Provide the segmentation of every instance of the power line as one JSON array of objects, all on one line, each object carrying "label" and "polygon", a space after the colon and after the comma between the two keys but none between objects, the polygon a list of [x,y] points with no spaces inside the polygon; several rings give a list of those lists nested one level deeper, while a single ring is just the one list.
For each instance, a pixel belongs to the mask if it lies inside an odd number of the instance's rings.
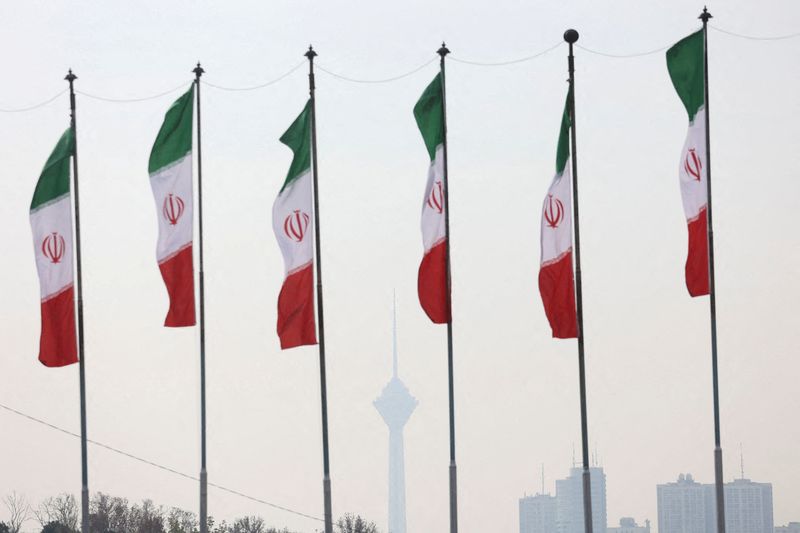
[{"label": "power line", "polygon": [[[190,475],[132,454],[97,441],[87,439],[87,442],[115,453],[156,468],[193,481],[198,481],[197,477]],[[223,491],[280,510],[302,517],[318,521],[323,522],[321,518],[266,501],[226,487],[212,483],[207,484]],[[0,403],[0,408],[24,418],[62,433],[73,437],[80,438],[80,435]]]}]

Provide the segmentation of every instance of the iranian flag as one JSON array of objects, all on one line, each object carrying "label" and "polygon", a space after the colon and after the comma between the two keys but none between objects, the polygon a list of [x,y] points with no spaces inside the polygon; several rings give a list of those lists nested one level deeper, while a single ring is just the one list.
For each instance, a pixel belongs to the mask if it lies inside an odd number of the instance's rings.
[{"label": "iranian flag", "polygon": [[685,269],[686,286],[691,296],[709,295],[707,204],[705,99],[704,64],[703,56],[704,50],[703,32],[701,30],[681,40],[667,51],[667,66],[673,84],[688,113],[689,121],[688,132],[679,163],[679,174],[683,205],[688,227],[688,253]]},{"label": "iranian flag", "polygon": [[273,229],[284,259],[285,277],[278,299],[278,312],[277,329],[282,350],[305,345],[313,345],[317,343],[314,313],[313,286],[314,277],[313,268],[313,211],[311,153],[311,129],[312,109],[310,99],[300,114],[279,140],[295,153],[284,183],[273,205]]},{"label": "iranian flag", "polygon": [[166,115],[151,152],[149,162],[149,174],[159,222],[159,233],[157,247],[157,261],[169,295],[170,305],[164,324],[168,327],[195,326],[195,309],[193,251],[193,211],[192,134],[194,91],[193,86],[171,105]]},{"label": "iranian flag", "polygon": [[424,253],[418,272],[418,294],[421,306],[432,321],[437,324],[448,323],[451,317],[447,275],[447,235],[445,222],[446,196],[446,183],[444,177],[444,146],[445,132],[442,79],[439,73],[425,90],[414,108],[414,115],[431,160],[428,172],[428,178],[422,205],[421,224]]},{"label": "iranian flag", "polygon": [[36,263],[40,284],[41,306],[41,327],[39,361],[47,367],[59,367],[78,362],[75,321],[74,297],[73,237],[70,178],[70,159],[74,152],[74,139],[72,129],[64,132],[47,161],[36,186],[30,208],[30,219]]},{"label": "iranian flag", "polygon": [[541,253],[539,277],[539,288],[546,314],[555,338],[578,338],[572,254],[573,243],[572,224],[572,197],[570,163],[569,135],[571,123],[568,110],[569,94],[562,117],[557,149],[556,172],[543,203],[541,221]]}]

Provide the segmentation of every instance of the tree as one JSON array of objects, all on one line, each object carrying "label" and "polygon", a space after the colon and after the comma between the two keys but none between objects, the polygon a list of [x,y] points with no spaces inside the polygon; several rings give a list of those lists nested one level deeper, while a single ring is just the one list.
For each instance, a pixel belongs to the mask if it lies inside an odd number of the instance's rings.
[{"label": "tree", "polygon": [[255,516],[246,516],[235,520],[231,533],[266,533],[266,529],[263,518]]},{"label": "tree", "polygon": [[96,493],[90,501],[90,505],[89,528],[91,533],[111,533],[118,532],[120,533],[130,531],[129,525],[130,519],[127,499],[117,497],[113,497],[103,493]]},{"label": "tree", "polygon": [[350,513],[347,513],[337,521],[336,525],[337,529],[337,533],[379,533],[376,524],[372,522],[368,522],[361,517]]},{"label": "tree", "polygon": [[43,527],[41,533],[75,533],[75,531],[61,523],[56,521],[47,523]]},{"label": "tree", "polygon": [[138,533],[166,533],[164,519],[164,509],[156,506],[151,500],[144,500],[141,506],[135,505],[129,510],[130,521],[129,526],[131,531]]},{"label": "tree", "polygon": [[32,512],[43,529],[53,523],[65,527],[71,531],[77,531],[78,527],[78,518],[79,514],[77,504],[74,495],[64,493],[56,497],[51,497],[42,502],[37,509]]},{"label": "tree", "polygon": [[0,533],[10,533],[10,529],[8,525],[6,523],[2,522],[0,522]]},{"label": "tree", "polygon": [[[167,516],[167,533],[198,533],[198,520],[196,515],[192,512],[172,507]],[[213,532],[213,521],[210,525],[209,530]]]},{"label": "tree", "polygon": [[11,494],[3,498],[3,502],[8,510],[9,518],[7,525],[9,533],[19,533],[23,524],[30,518],[31,510],[29,503],[25,497],[13,491]]}]

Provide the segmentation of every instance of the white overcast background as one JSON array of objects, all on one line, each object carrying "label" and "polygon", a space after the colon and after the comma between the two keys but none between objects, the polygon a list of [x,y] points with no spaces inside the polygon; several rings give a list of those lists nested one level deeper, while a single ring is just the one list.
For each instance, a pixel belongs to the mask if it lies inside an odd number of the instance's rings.
[{"label": "white overcast background", "polygon": [[[708,298],[690,299],[682,281],[687,237],[676,175],[688,117],[668,78],[663,52],[625,60],[576,50],[577,118],[590,447],[606,470],[609,526],[625,515],[656,522],[656,486],[689,471],[701,482],[713,482],[713,432]],[[444,38],[454,58],[491,63],[528,56],[557,44],[570,26],[580,31],[579,46],[614,54],[632,54],[666,47],[699,27],[697,1],[366,1],[206,2],[2,2],[0,15],[0,108],[22,107],[44,101],[66,87],[63,77],[72,66],[78,91],[114,99],[148,97],[192,81],[194,62],[201,60],[209,84],[246,88],[276,78],[301,62],[309,42],[319,52],[318,65],[347,77],[378,80],[407,72],[433,57]],[[483,67],[449,61],[447,70],[459,514],[461,532],[516,532],[519,497],[539,491],[542,463],[549,492],[581,453],[576,341],[552,340],[537,289],[540,204],[553,174],[558,128],[566,91],[566,44],[536,59],[507,66]],[[408,531],[440,533],[448,528],[448,431],[445,327],[431,324],[417,303],[416,276],[422,249],[418,220],[429,159],[411,113],[416,100],[438,69],[434,62],[411,76],[386,84],[351,83],[317,72],[319,168],[334,516],[356,512],[386,527],[388,431],[372,404],[391,374],[391,291],[397,290],[401,376],[420,403],[405,431]],[[710,29],[710,80],[722,436],[726,481],[739,476],[741,442],[746,478],[773,484],[775,525],[800,520],[798,296],[800,173],[800,39],[749,41]],[[274,321],[284,265],[270,225],[271,207],[290,163],[291,152],[277,141],[308,98],[305,65],[277,84],[245,93],[202,87],[208,398],[208,465],[210,482],[313,515],[323,515],[318,352],[313,346],[280,352]],[[199,471],[199,385],[197,329],[163,329],[167,297],[155,260],[157,220],[146,169],[152,142],[175,93],[137,103],[112,103],[77,95],[89,438],[192,475]],[[48,369],[38,363],[39,294],[28,220],[29,201],[41,168],[68,121],[68,95],[29,113],[0,113],[0,245],[2,249],[0,292],[0,403],[75,432],[79,431],[78,368]],[[80,495],[80,441],[0,409],[0,495],[17,490],[35,502],[64,491]],[[198,483],[89,445],[90,490],[197,511]],[[715,27],[747,35],[776,36],[800,31],[800,4],[787,1],[721,1],[709,6]],[[217,520],[258,513],[272,525],[310,533],[321,524],[210,487],[209,510]]]}]

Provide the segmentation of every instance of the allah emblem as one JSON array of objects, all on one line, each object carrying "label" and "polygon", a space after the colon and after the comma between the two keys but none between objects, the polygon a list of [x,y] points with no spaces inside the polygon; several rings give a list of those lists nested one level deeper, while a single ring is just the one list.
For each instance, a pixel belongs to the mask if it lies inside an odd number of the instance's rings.
[{"label": "allah emblem", "polygon": [[284,222],[284,234],[290,239],[298,243],[302,242],[306,235],[310,220],[309,215],[299,210],[294,210],[293,213],[287,216]]},{"label": "allah emblem", "polygon": [[564,215],[564,207],[562,202],[557,198],[554,199],[552,195],[548,195],[544,209],[544,217],[549,227],[554,229],[557,228],[563,219]]},{"label": "allah emblem", "polygon": [[42,243],[41,248],[43,255],[49,259],[54,264],[60,263],[65,253],[66,246],[64,237],[57,232],[53,232],[45,237]]},{"label": "allah emblem", "polygon": [[183,200],[178,196],[171,193],[164,199],[162,211],[164,217],[172,226],[176,225],[184,212],[185,205]]}]

